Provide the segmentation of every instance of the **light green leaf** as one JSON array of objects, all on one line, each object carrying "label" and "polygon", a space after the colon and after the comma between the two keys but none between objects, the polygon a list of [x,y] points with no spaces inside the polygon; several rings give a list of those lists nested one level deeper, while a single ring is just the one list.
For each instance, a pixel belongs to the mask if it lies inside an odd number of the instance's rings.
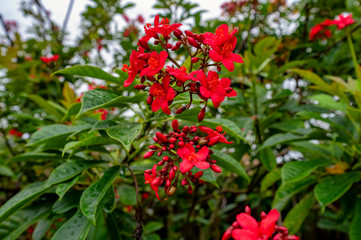
[{"label": "light green leaf", "polygon": [[39,240],[43,239],[44,236],[51,226],[52,222],[52,221],[45,219],[41,219],[37,224],[32,235],[32,240]]},{"label": "light green leaf", "polygon": [[350,172],[338,175],[330,176],[326,178],[315,186],[314,191],[316,198],[320,204],[323,209],[329,204],[330,204],[338,199],[348,191],[351,187],[354,182],[360,181],[361,177],[361,172]]},{"label": "light green leaf", "polygon": [[286,142],[304,140],[305,138],[305,137],[289,133],[284,133],[286,134],[281,133],[279,134],[277,134],[273,135],[265,140],[263,144],[259,149],[260,150],[265,148],[274,146],[278,144],[281,144]]},{"label": "light green leaf", "polygon": [[54,235],[52,239],[53,240],[84,240],[86,237],[88,233],[92,223],[79,209],[78,210],[66,223],[62,225],[59,229]]},{"label": "light green leaf", "polygon": [[261,184],[261,192],[265,192],[268,188],[274,184],[279,180],[281,179],[281,169],[279,168],[274,168],[274,169],[267,173],[267,175],[262,179]]},{"label": "light green leaf", "polygon": [[0,176],[2,176],[13,177],[14,175],[13,171],[9,168],[10,167],[0,165]]},{"label": "light green leaf", "polygon": [[85,216],[89,218],[95,226],[95,221],[96,217],[97,209],[101,201],[114,180],[120,173],[120,166],[113,166],[104,172],[104,175],[98,180],[88,187],[83,193],[80,200],[80,207]]},{"label": "light green leaf", "polygon": [[259,154],[259,158],[262,164],[266,169],[268,171],[270,171],[276,167],[277,167],[276,157],[271,148],[265,148],[261,150],[260,150]]},{"label": "light green leaf", "polygon": [[123,84],[123,81],[118,78],[111,75],[99,68],[94,66],[88,65],[76,65],[78,66],[74,66],[56,71],[57,72],[52,73],[52,75],[60,74],[69,75],[82,76],[86,77],[90,77],[104,80],[108,82],[120,84]]},{"label": "light green leaf", "polygon": [[223,168],[227,169],[227,170],[235,173],[246,180],[247,180],[248,184],[250,181],[250,179],[243,167],[240,165],[239,161],[236,160],[229,155],[222,152],[214,149],[213,151],[214,153],[210,156],[213,158],[217,161],[217,165],[221,166]]},{"label": "light green leaf", "polygon": [[30,95],[26,95],[26,97],[33,101],[40,107],[45,110],[48,114],[52,115],[58,119],[60,119],[63,117],[66,112],[66,111],[64,108],[57,104],[49,100],[46,100],[38,95],[32,94],[28,94]]},{"label": "light green leaf", "polygon": [[340,101],[338,102],[333,99],[331,95],[325,94],[317,94],[307,98],[317,101],[319,106],[322,107],[333,110],[339,110],[345,113],[346,112],[347,104],[343,102]]},{"label": "light green leaf", "polygon": [[306,195],[302,200],[289,211],[284,221],[284,225],[288,228],[290,234],[296,234],[301,227],[302,225],[313,205],[315,200],[313,193],[309,193],[311,194]]},{"label": "light green leaf", "polygon": [[328,84],[320,77],[316,74],[312,72],[307,70],[297,69],[292,69],[289,71],[297,74],[301,76],[301,77],[322,88],[327,89],[329,88],[329,84]]},{"label": "light green leaf", "polygon": [[284,165],[282,169],[282,177],[283,183],[292,182],[297,181],[304,178],[308,176],[315,170],[320,167],[324,167],[329,165],[333,162],[332,161],[331,159],[319,158],[320,159],[316,159],[307,161],[295,161],[289,162]]},{"label": "light green leaf", "polygon": [[124,122],[116,126],[107,130],[107,134],[111,137],[120,142],[121,142],[124,147],[127,151],[129,151],[131,144],[140,132],[142,128],[142,123]]}]

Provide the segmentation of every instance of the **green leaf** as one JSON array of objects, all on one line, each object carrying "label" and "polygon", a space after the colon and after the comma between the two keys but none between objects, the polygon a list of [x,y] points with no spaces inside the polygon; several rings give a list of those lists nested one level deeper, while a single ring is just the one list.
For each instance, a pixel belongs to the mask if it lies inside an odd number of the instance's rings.
[{"label": "green leaf", "polygon": [[259,158],[262,164],[268,172],[269,171],[270,171],[276,167],[277,167],[276,157],[271,148],[265,148],[261,150],[260,150],[259,154]]},{"label": "green leaf", "polygon": [[306,188],[310,185],[316,182],[315,178],[307,178],[296,182],[292,182],[285,184],[278,188],[274,199],[272,204],[272,208],[276,208],[280,212],[286,205],[289,200],[295,195],[299,192]]},{"label": "green leaf", "polygon": [[256,45],[254,47],[254,51],[257,56],[262,58],[263,60],[268,58],[277,51],[278,47],[281,42],[281,40],[276,38],[272,36],[267,36],[258,41]]},{"label": "green leaf", "polygon": [[317,101],[319,106],[329,109],[334,110],[339,110],[345,113],[346,112],[347,104],[341,101],[337,102],[333,99],[331,95],[325,94],[317,94],[307,98]]},{"label": "green leaf", "polygon": [[95,221],[96,217],[97,209],[101,201],[114,180],[120,173],[120,166],[113,166],[104,172],[104,175],[98,180],[88,187],[83,193],[80,200],[80,207],[85,216],[89,218],[95,226]]},{"label": "green leaf", "polygon": [[105,89],[95,89],[90,91],[85,92],[82,98],[82,105],[80,110],[77,116],[77,119],[81,115],[87,112],[92,111],[99,109],[109,108],[116,107],[124,107],[131,103],[139,103],[143,101],[146,97],[148,93],[139,93],[136,95],[131,97],[119,96],[115,93]]},{"label": "green leaf", "polygon": [[117,78],[97,67],[88,65],[77,65],[79,66],[74,66],[56,71],[57,72],[52,73],[52,75],[60,74],[69,75],[83,76],[87,77],[91,77],[104,80],[108,82],[120,84],[123,84],[123,81]]},{"label": "green leaf", "polygon": [[13,177],[14,175],[13,171],[9,168],[10,167],[0,165],[0,176],[2,176]]},{"label": "green leaf", "polygon": [[277,144],[281,144],[286,142],[304,140],[305,138],[305,137],[289,133],[284,133],[286,134],[281,133],[279,134],[277,134],[273,135],[265,140],[263,144],[259,149],[260,150],[277,145]]},{"label": "green leaf", "polygon": [[66,151],[77,148],[93,146],[98,145],[104,145],[115,144],[118,142],[108,137],[94,136],[90,136],[90,137],[77,141],[70,142],[66,144],[63,150],[63,154],[61,155],[64,155]]},{"label": "green leaf", "polygon": [[304,123],[304,121],[300,120],[287,120],[289,121],[284,121],[277,123],[272,124],[269,128],[273,128],[281,130],[286,132],[290,132],[292,133],[306,135],[312,132],[314,130],[310,129],[306,129]]},{"label": "green leaf", "polygon": [[17,213],[17,217],[21,218],[21,224],[13,231],[2,240],[14,240],[19,239],[18,237],[25,231],[26,231],[29,226],[35,223],[40,219],[44,218],[48,215],[50,214],[50,210],[52,205],[52,202],[46,201],[47,202],[42,201],[42,202],[37,203],[30,206],[24,209]]},{"label": "green leaf", "polygon": [[82,172],[87,169],[101,163],[105,163],[102,161],[75,161],[71,160],[69,161],[64,163],[56,168],[55,169],[50,175],[46,183],[48,187],[58,183],[68,180],[74,177]]},{"label": "green leaf", "polygon": [[54,235],[52,239],[53,240],[84,240],[86,237],[91,226],[92,222],[84,215],[83,214],[79,208],[78,210],[66,223],[62,225],[59,229]]},{"label": "green leaf", "polygon": [[27,142],[27,146],[33,146],[38,145],[41,143],[52,141],[57,138],[60,137],[67,136],[75,132],[81,131],[85,130],[89,128],[89,125],[80,125],[72,126],[59,124],[55,124],[53,125],[45,126],[43,127],[32,135],[28,143]]},{"label": "green leaf", "polygon": [[268,188],[274,184],[279,180],[281,179],[281,169],[279,168],[275,168],[272,170],[262,179],[261,184],[261,192],[265,192]]},{"label": "green leaf", "polygon": [[356,207],[353,218],[351,222],[349,230],[349,234],[350,240],[361,240],[361,230],[360,226],[361,218],[361,198],[358,198],[357,200]]},{"label": "green leaf", "polygon": [[354,182],[360,181],[361,177],[361,172],[350,172],[343,174],[326,177],[322,182],[318,183],[314,189],[315,196],[318,201],[323,209],[329,204],[330,204],[338,199],[348,191],[351,187]]},{"label": "green leaf", "polygon": [[149,222],[145,225],[143,229],[145,234],[149,234],[153,232],[157,231],[163,228],[164,224],[161,222],[152,221],[150,222]]},{"label": "green leaf", "polygon": [[282,169],[282,177],[283,183],[292,182],[297,181],[304,178],[308,176],[315,170],[320,167],[324,167],[329,165],[333,162],[332,161],[331,159],[319,158],[320,159],[316,159],[307,161],[295,161],[289,162],[284,165]]},{"label": "green leaf", "polygon": [[158,161],[150,159],[145,159],[143,160],[139,160],[135,161],[130,164],[130,169],[134,172],[139,172],[143,174],[145,170],[149,169],[153,169],[152,168]]},{"label": "green leaf", "polygon": [[214,184],[218,189],[219,187],[219,186],[217,182],[216,183],[216,178],[215,174],[210,168],[206,169],[200,169],[196,167],[193,167],[191,171],[192,171],[193,174],[197,173],[199,171],[203,171],[203,173],[202,177],[198,178],[200,179],[207,182]]},{"label": "green leaf", "polygon": [[32,240],[39,240],[43,239],[43,238],[46,233],[50,228],[52,223],[52,221],[44,219],[41,219],[37,224],[32,235]]},{"label": "green leaf", "polygon": [[309,81],[314,84],[319,86],[322,88],[327,89],[329,88],[329,84],[328,84],[320,77],[316,74],[312,72],[307,70],[297,69],[292,69],[289,71],[295,73],[299,75],[303,78]]},{"label": "green leaf", "polygon": [[119,197],[119,201],[124,205],[129,205],[133,206],[136,205],[137,201],[136,200],[136,191],[134,187],[132,186],[122,184],[117,187],[117,193]]},{"label": "green leaf", "polygon": [[54,153],[30,152],[25,152],[27,153],[20,154],[13,157],[8,160],[10,162],[18,162],[26,160],[41,160],[43,159],[48,160],[52,159],[52,160],[56,159],[57,160],[64,159],[58,154]]},{"label": "green leaf", "polygon": [[236,139],[240,139],[244,141],[245,141],[244,137],[244,133],[241,130],[233,121],[226,119],[217,119],[211,118],[213,119],[207,118],[202,121],[202,125],[215,129],[218,126],[222,126],[224,131],[226,131],[226,134],[230,135],[236,138]]},{"label": "green leaf", "polygon": [[228,154],[226,154],[220,151],[214,149],[213,151],[212,158],[213,158],[217,161],[217,165],[221,166],[221,167],[226,169],[230,171],[235,173],[246,180],[247,180],[248,184],[250,181],[250,179],[243,167],[242,167],[238,161],[233,158]]},{"label": "green leaf", "polygon": [[81,175],[79,175],[68,181],[57,185],[56,190],[55,188],[55,192],[59,197],[60,202],[64,196],[69,190],[79,179]]},{"label": "green leaf", "polygon": [[289,211],[284,221],[284,225],[288,228],[290,234],[296,234],[301,227],[302,225],[313,205],[315,200],[314,196],[311,192],[310,194],[306,195],[300,202]]},{"label": "green leaf", "polygon": [[52,115],[58,119],[61,119],[64,115],[66,112],[66,110],[62,107],[59,105],[55,103],[50,101],[51,100],[46,100],[38,95],[32,94],[28,95],[26,95],[26,97],[33,101],[40,107],[45,110],[48,114]]},{"label": "green leaf", "polygon": [[95,131],[98,130],[103,130],[113,127],[117,125],[117,123],[111,120],[104,120],[94,124],[89,132]]},{"label": "green leaf", "polygon": [[53,206],[52,211],[57,214],[61,214],[65,213],[70,210],[74,208],[78,207],[80,198],[82,194],[82,191],[72,191],[67,193],[66,193],[63,199],[58,199]]},{"label": "green leaf", "polygon": [[131,144],[140,132],[142,128],[142,124],[141,123],[123,122],[116,126],[107,130],[107,134],[111,137],[122,143],[122,144],[127,151],[129,151]]},{"label": "green leaf", "polygon": [[18,193],[7,201],[0,209],[0,222],[1,222],[9,216],[26,205],[31,202],[42,194],[50,188],[50,186],[47,186],[43,183],[38,182],[31,184],[23,189]]}]

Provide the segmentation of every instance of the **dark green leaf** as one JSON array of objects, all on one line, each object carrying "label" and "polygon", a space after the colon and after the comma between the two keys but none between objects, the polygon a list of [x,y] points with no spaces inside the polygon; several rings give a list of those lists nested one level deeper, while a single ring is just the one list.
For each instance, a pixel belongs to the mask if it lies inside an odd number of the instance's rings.
[{"label": "dark green leaf", "polygon": [[58,184],[55,190],[56,193],[59,197],[60,202],[64,196],[73,185],[77,182],[81,175],[79,175],[66,182]]},{"label": "dark green leaf", "polygon": [[210,168],[206,169],[198,169],[197,167],[193,167],[191,171],[192,171],[193,175],[194,174],[199,171],[203,171],[203,173],[202,177],[198,178],[200,179],[207,182],[214,184],[218,189],[219,187],[219,186],[217,182],[216,183],[216,178],[215,174]]},{"label": "dark green leaf", "polygon": [[276,183],[277,181],[281,179],[281,169],[279,168],[275,168],[269,172],[263,179],[261,182],[261,192],[262,192],[266,191],[269,187]]},{"label": "dark green leaf", "polygon": [[236,138],[237,139],[245,140],[244,139],[244,134],[241,130],[233,121],[226,119],[213,119],[207,118],[202,121],[202,126],[203,124],[206,126],[214,129],[218,126],[222,126],[224,131],[226,131],[226,135],[227,134]]},{"label": "dark green leaf", "polygon": [[43,239],[44,236],[51,226],[52,222],[52,221],[44,219],[41,219],[37,224],[32,235],[32,240],[39,240]]},{"label": "dark green leaf", "polygon": [[129,205],[133,206],[136,205],[137,201],[136,200],[136,192],[134,187],[133,186],[125,185],[119,185],[117,188],[117,193],[119,197],[119,201],[124,205]]},{"label": "dark green leaf", "polygon": [[286,134],[277,134],[273,135],[265,140],[263,144],[260,148],[260,150],[265,148],[273,146],[287,142],[293,141],[297,141],[305,139],[305,137],[288,133],[284,133]]},{"label": "dark green leaf", "polygon": [[351,240],[361,240],[361,230],[360,226],[361,220],[361,198],[358,198],[357,200],[356,207],[353,218],[350,225],[349,232],[349,236]]},{"label": "dark green leaf", "polygon": [[261,150],[260,150],[259,154],[259,158],[262,164],[268,172],[269,171],[270,171],[276,167],[277,167],[276,157],[271,148],[265,148]]},{"label": "dark green leaf", "polygon": [[6,166],[1,166],[0,164],[0,176],[2,176],[13,177],[14,175],[13,171],[8,167]]},{"label": "dark green leaf", "polygon": [[140,123],[124,122],[114,127],[107,130],[108,135],[113,138],[122,143],[124,147],[128,152],[131,144],[140,132],[142,128],[142,124]]},{"label": "dark green leaf", "polygon": [[90,137],[77,141],[70,142],[66,144],[63,150],[63,154],[64,156],[65,152],[71,149],[81,148],[82,147],[86,147],[98,145],[104,145],[115,144],[118,142],[108,137],[94,136],[90,136]]},{"label": "dark green leaf", "polygon": [[82,194],[82,191],[73,191],[66,193],[63,199],[58,199],[53,206],[52,211],[57,214],[61,214],[66,212],[74,208],[78,207],[80,198]]}]

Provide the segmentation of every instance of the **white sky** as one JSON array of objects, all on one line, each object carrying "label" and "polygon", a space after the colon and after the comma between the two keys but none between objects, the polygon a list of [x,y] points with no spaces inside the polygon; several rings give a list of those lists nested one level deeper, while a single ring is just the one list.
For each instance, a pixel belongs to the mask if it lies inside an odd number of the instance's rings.
[{"label": "white sky", "polygon": [[[23,17],[19,9],[21,0],[0,0],[0,12],[6,20],[15,20],[19,23],[20,31],[24,33],[30,24],[29,19]],[[52,19],[59,25],[62,26],[70,0],[41,0],[46,9],[50,10]],[[142,14],[146,19],[148,23],[150,20],[149,16],[157,14],[157,10],[151,8],[157,0],[132,0],[126,1],[122,0],[122,4],[129,2],[137,3],[135,7],[128,9],[127,14],[134,18],[139,14]],[[70,32],[73,40],[75,39],[80,23],[80,14],[90,2],[89,0],[75,0],[71,16],[69,20],[67,28]],[[215,16],[219,16],[221,12],[220,5],[225,1],[221,0],[195,0],[191,1],[200,4],[200,9],[209,10],[203,16],[207,18],[211,18]]]}]

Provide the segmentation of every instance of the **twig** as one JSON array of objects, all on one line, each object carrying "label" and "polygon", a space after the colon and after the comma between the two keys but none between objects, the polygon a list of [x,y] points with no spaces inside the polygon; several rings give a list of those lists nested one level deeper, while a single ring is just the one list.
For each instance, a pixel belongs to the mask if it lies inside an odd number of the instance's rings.
[{"label": "twig", "polygon": [[141,223],[142,223],[142,210],[140,206],[139,199],[139,190],[137,180],[133,172],[129,166],[127,164],[126,166],[130,173],[134,181],[136,192],[137,209],[136,207],[135,217],[137,222],[137,226],[135,232],[135,236],[137,240],[141,240],[142,233],[143,231]]},{"label": "twig", "polygon": [[67,11],[65,18],[63,22],[63,26],[62,28],[60,41],[62,42],[63,38],[64,38],[66,29],[70,16],[74,2],[74,0],[70,0]]},{"label": "twig", "polygon": [[2,14],[0,14],[0,19],[2,27],[3,26],[6,36],[9,41],[11,46],[13,47],[14,45],[14,43],[9,34],[9,32],[4,20]]}]

